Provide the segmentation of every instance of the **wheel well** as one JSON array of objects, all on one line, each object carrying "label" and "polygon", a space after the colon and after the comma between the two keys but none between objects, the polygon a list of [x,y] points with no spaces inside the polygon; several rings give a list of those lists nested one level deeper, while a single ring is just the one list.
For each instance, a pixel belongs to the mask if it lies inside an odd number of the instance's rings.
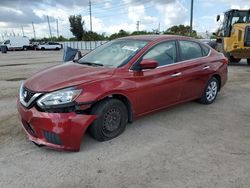
[{"label": "wheel well", "polygon": [[109,95],[109,96],[102,99],[103,100],[104,100],[108,98],[112,98],[117,99],[123,102],[125,105],[127,109],[128,115],[128,122],[131,123],[133,122],[133,109],[131,103],[128,99],[128,98],[123,95],[119,94],[111,94],[113,95]]},{"label": "wheel well", "polygon": [[220,75],[216,74],[212,76],[217,79],[219,83],[219,92],[221,88],[221,79]]}]

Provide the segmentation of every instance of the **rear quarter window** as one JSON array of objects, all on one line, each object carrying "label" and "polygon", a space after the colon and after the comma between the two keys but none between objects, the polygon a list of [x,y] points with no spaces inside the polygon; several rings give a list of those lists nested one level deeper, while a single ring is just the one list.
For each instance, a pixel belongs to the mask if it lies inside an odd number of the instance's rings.
[{"label": "rear quarter window", "polygon": [[203,56],[208,56],[210,52],[211,49],[210,48],[206,46],[201,44],[202,52]]}]

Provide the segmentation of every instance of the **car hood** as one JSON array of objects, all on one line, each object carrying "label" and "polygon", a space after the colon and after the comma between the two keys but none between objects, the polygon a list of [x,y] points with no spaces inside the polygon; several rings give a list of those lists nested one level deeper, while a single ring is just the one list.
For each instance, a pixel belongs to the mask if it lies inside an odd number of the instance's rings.
[{"label": "car hood", "polygon": [[60,65],[55,66],[41,71],[25,81],[24,85],[29,89],[36,92],[48,92],[68,87],[74,86],[92,81],[106,78],[112,76],[114,69],[101,67],[96,67],[83,65],[76,63],[74,63],[70,62],[72,63],[67,63]]}]

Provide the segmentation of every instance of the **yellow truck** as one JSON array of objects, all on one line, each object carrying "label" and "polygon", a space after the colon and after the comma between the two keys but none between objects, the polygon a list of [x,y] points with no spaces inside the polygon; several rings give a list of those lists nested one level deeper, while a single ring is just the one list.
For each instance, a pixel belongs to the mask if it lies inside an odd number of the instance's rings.
[{"label": "yellow truck", "polygon": [[[248,10],[240,10],[232,9],[227,11],[224,15],[224,19],[219,29],[216,34],[215,32],[216,38],[216,42],[214,42],[211,46],[215,48],[217,51],[224,53],[224,54],[229,60],[229,62],[238,62],[242,59],[247,59],[247,62],[250,67],[250,9]],[[220,15],[217,16],[217,21],[221,20],[220,19]]]}]

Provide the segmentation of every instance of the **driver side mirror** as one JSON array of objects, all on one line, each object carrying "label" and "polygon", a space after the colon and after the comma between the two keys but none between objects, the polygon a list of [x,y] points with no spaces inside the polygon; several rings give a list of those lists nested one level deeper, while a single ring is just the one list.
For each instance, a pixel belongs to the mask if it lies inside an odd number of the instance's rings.
[{"label": "driver side mirror", "polygon": [[220,19],[220,15],[217,15],[217,19],[216,17],[217,23]]},{"label": "driver side mirror", "polygon": [[143,59],[139,64],[139,65],[142,70],[145,69],[156,69],[154,68],[158,67],[158,62],[156,60],[152,59]]}]

